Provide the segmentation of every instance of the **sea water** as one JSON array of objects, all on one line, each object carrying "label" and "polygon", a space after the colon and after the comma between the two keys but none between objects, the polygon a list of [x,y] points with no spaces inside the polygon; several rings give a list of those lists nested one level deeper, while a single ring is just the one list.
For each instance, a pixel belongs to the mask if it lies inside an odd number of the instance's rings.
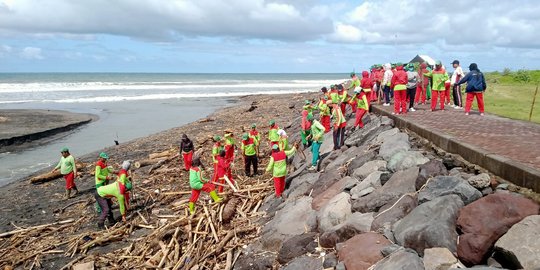
[{"label": "sea water", "polygon": [[0,73],[0,109],[50,109],[95,114],[99,119],[49,143],[18,152],[10,153],[0,153],[0,186],[26,176],[36,171],[57,164],[59,157],[59,149],[65,146],[69,147],[73,155],[77,157],[113,145],[115,140],[124,142],[185,124],[206,116],[217,109],[227,105],[231,98],[241,96],[259,94],[281,94],[317,91],[323,86],[343,82],[348,74],[172,74],[120,73]]}]

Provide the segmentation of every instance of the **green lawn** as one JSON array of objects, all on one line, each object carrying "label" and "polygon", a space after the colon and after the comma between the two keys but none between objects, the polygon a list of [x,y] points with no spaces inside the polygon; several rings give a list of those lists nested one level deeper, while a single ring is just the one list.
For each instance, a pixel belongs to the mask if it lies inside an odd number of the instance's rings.
[{"label": "green lawn", "polygon": [[[505,75],[498,72],[485,73],[488,88],[485,93],[485,109],[487,113],[491,113],[510,118],[528,121],[530,111],[533,98],[537,85],[540,80],[540,70],[526,71],[510,72]],[[540,89],[536,99],[535,107],[531,119],[532,122],[540,123]]]}]

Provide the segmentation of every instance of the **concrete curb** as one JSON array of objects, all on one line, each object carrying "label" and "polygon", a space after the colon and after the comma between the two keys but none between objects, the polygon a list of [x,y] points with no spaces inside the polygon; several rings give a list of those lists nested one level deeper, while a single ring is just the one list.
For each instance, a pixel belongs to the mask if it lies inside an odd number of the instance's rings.
[{"label": "concrete curb", "polygon": [[432,142],[439,147],[447,152],[459,155],[471,163],[476,164],[486,169],[496,175],[519,186],[531,189],[535,192],[540,192],[540,170],[531,167],[507,157],[492,153],[482,148],[459,140],[459,139],[445,133],[440,132],[436,130],[431,130],[425,126],[392,114],[376,106],[372,106],[372,111],[377,114],[389,117],[394,121],[395,126],[401,129],[407,129]]}]

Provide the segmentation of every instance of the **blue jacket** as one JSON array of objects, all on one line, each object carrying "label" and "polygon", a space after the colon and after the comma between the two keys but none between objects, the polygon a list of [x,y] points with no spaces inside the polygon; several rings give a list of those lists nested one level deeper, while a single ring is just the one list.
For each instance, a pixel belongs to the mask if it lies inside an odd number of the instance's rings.
[{"label": "blue jacket", "polygon": [[467,83],[466,91],[467,93],[472,92],[481,92],[485,91],[487,87],[484,76],[483,75],[480,71],[476,70],[472,70],[463,77],[456,85],[460,85],[464,83]]}]

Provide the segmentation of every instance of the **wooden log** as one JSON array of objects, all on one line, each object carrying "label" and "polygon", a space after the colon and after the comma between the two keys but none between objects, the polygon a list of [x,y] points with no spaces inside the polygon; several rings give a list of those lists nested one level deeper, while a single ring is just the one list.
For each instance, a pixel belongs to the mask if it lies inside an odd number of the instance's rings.
[{"label": "wooden log", "polygon": [[[59,170],[56,170],[58,171],[45,173],[37,176],[32,177],[30,180],[31,183],[34,184],[45,182],[57,179],[62,177],[62,175]],[[77,161],[76,165],[77,171],[81,170],[87,166],[83,163]]]},{"label": "wooden log", "polygon": [[153,153],[149,154],[148,159],[157,159],[165,157],[168,157],[175,154],[175,150],[171,149],[165,151],[157,153]]},{"label": "wooden log", "polygon": [[39,225],[22,229],[12,230],[14,231],[5,232],[0,234],[0,238],[6,237],[11,235],[25,232],[30,231],[35,229],[39,229],[46,228],[52,226],[64,224],[69,223],[71,223],[75,220],[73,219],[67,219],[69,220],[65,220],[57,222],[47,224]]},{"label": "wooden log", "polygon": [[160,157],[162,158],[152,159],[145,159],[137,161],[134,164],[135,169],[140,169],[138,168],[144,167],[146,166],[155,164],[162,160],[166,160],[169,158],[165,157]]}]

